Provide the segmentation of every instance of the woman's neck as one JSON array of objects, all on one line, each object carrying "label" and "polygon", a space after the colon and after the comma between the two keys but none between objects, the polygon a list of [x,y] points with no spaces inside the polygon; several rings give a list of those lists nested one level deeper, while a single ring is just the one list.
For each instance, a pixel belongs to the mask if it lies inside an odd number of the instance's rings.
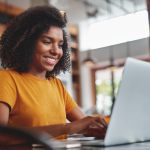
[{"label": "woman's neck", "polygon": [[29,74],[33,75],[42,79],[42,80],[46,80],[46,71],[37,69],[35,68],[30,67],[28,71]]}]

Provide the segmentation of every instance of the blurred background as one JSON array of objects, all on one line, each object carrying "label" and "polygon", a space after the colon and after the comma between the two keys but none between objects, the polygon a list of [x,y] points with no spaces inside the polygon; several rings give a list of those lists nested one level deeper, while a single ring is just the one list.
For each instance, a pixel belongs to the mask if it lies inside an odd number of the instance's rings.
[{"label": "blurred background", "polygon": [[70,73],[62,74],[57,78],[60,78],[70,94],[86,115],[99,115],[103,117],[108,121],[111,114],[112,107],[115,100],[121,79],[125,60],[128,57],[132,57],[146,61],[150,61],[149,54],[149,22],[150,0],[0,0],[0,37],[13,18],[23,12],[31,6],[46,5],[52,4],[62,11],[66,12],[68,17],[68,25],[66,29],[70,37],[71,53],[71,60],[72,68]]}]

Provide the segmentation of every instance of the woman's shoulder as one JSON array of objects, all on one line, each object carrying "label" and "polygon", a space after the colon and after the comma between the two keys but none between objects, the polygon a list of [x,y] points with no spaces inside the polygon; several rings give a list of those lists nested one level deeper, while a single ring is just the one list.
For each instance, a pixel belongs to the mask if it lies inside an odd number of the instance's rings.
[{"label": "woman's shoulder", "polygon": [[63,87],[63,83],[62,82],[59,78],[55,77],[51,77],[49,81],[52,83],[53,83],[58,86],[61,87]]},{"label": "woman's shoulder", "polygon": [[13,70],[9,69],[4,69],[0,71],[0,84],[6,86],[6,84],[9,85],[14,85],[15,79],[15,75],[17,79],[18,77],[18,76],[14,74],[17,74],[17,72]]},{"label": "woman's shoulder", "polygon": [[5,79],[8,80],[14,78],[12,79],[16,78],[19,78],[20,74],[16,71],[12,69],[4,69],[0,71],[0,77],[1,79]]},{"label": "woman's shoulder", "polygon": [[62,82],[59,78],[55,77],[50,77],[50,81],[52,81],[56,83],[60,83],[61,85]]},{"label": "woman's shoulder", "polygon": [[7,74],[12,75],[16,75],[20,74],[16,71],[12,69],[3,69],[0,71],[0,75],[6,75]]}]

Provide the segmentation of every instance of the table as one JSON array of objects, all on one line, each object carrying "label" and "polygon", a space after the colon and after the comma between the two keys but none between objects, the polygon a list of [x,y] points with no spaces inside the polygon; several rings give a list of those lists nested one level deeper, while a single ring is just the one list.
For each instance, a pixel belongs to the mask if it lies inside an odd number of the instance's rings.
[{"label": "table", "polygon": [[[144,142],[142,143],[136,143],[124,145],[117,146],[105,147],[90,147],[88,146],[84,147],[76,148],[66,149],[69,150],[150,150],[150,142]],[[0,150],[46,150],[46,148],[33,148],[30,146],[0,146]]]}]

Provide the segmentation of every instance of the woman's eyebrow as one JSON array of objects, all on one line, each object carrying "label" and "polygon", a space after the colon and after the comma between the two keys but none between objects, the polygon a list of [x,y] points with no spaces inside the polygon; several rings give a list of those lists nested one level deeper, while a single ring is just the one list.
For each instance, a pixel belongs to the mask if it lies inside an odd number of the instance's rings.
[{"label": "woman's eyebrow", "polygon": [[[41,38],[47,38],[53,40],[53,38],[48,36],[44,36]],[[64,42],[64,40],[60,40],[60,42]]]}]

